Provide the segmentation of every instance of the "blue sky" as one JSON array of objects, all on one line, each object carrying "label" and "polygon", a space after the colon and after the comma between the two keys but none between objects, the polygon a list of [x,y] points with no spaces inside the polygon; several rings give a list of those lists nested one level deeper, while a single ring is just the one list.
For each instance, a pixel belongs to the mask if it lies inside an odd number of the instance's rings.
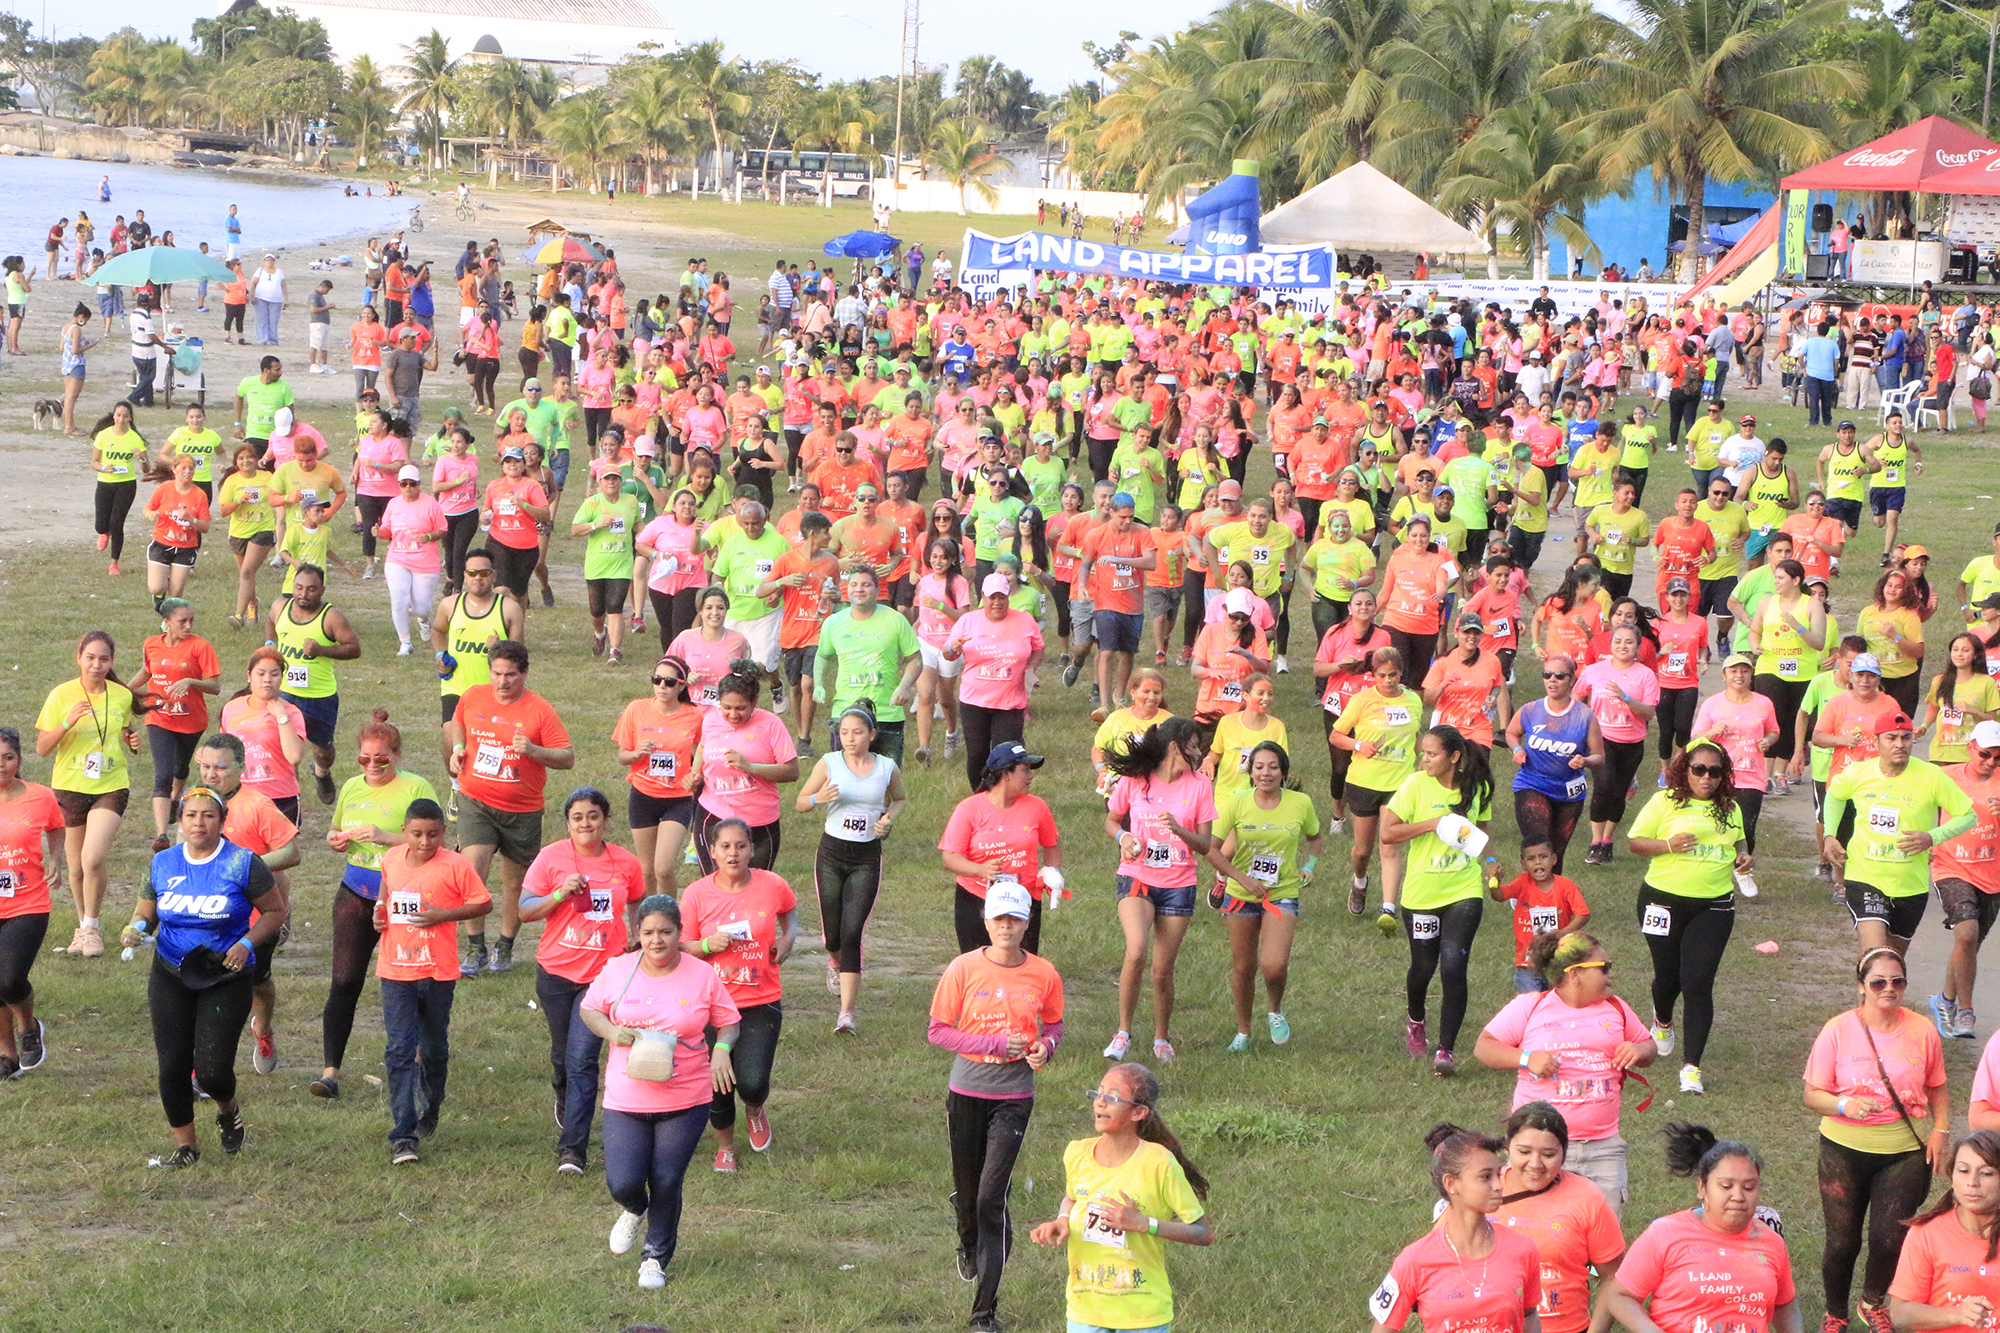
[{"label": "blue sky", "polygon": [[[1179,28],[1214,9],[1213,0],[1158,0],[1145,6],[1143,19],[1134,16],[1134,6],[1114,0],[1039,0],[995,9],[954,0],[931,0],[925,7],[919,55],[923,61],[953,63],[967,55],[988,54],[1028,73],[1042,89],[1052,91],[1094,73],[1080,46],[1086,39],[1107,45],[1124,26],[1149,37]],[[835,79],[893,72],[897,63],[903,10],[901,0],[766,0],[743,6],[689,6],[655,0],[684,43],[719,36],[732,51],[755,59],[793,57]],[[216,13],[221,6],[201,0],[97,0],[87,8],[88,28],[76,25],[77,8],[60,2],[46,9],[38,0],[15,0],[7,7],[40,25],[45,12],[57,38],[85,31],[99,36],[129,24],[152,36],[172,36],[186,41],[192,20]]]}]

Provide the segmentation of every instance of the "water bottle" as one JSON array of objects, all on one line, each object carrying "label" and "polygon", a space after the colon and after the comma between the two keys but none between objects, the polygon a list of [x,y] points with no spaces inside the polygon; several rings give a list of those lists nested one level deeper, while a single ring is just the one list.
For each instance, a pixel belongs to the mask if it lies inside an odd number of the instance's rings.
[{"label": "water bottle", "polygon": [[1496,857],[1487,857],[1484,862],[1485,870],[1485,881],[1489,892],[1498,888],[1500,883],[1500,879]]}]

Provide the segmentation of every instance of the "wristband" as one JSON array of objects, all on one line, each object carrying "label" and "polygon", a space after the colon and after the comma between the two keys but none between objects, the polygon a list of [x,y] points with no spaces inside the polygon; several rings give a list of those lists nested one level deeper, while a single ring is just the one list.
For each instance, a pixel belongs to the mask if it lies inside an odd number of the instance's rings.
[{"label": "wristband", "polygon": [[714,1043],[714,1050],[720,1053],[728,1054],[733,1049],[731,1041],[719,1040]]},{"label": "wristband", "polygon": [[1846,1115],[1846,1109],[1847,1097],[1839,1097],[1836,1101],[1835,1114],[1844,1118]]},{"label": "wristband", "polygon": [[1159,1219],[1151,1217],[1147,1218],[1148,1226],[1148,1234],[1151,1236],[1157,1236],[1159,1228]]},{"label": "wristband", "polygon": [[819,801],[819,795],[816,791],[809,796],[809,801],[810,807],[816,807]]},{"label": "wristband", "polygon": [[709,956],[712,952],[705,938],[697,942],[697,946],[704,957]]},{"label": "wristband", "polygon": [[560,903],[569,891],[566,885],[560,886],[549,895],[549,901],[553,904]]},{"label": "wristband", "polygon": [[1518,1061],[1518,1067],[1522,1069],[1527,1069],[1529,1064],[1530,1053],[1524,1046],[1520,1053]]},{"label": "wristband", "polygon": [[135,917],[128,926],[127,929],[135,930],[143,937],[149,934],[147,926],[143,919]]}]

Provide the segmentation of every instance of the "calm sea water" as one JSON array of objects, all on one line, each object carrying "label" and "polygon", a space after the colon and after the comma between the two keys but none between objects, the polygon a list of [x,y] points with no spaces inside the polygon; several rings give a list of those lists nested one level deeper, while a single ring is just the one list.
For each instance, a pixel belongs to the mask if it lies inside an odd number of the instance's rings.
[{"label": "calm sea water", "polygon": [[[208,170],[0,156],[0,182],[11,204],[0,212],[0,254],[22,254],[35,266],[43,264],[47,230],[57,219],[86,210],[97,227],[95,246],[106,248],[113,218],[143,209],[156,234],[172,229],[177,245],[190,249],[204,239],[220,254],[226,241],[227,206],[236,203],[243,226],[243,252],[247,255],[269,248],[309,245],[367,227],[383,227],[406,219],[416,200],[408,196],[344,197],[341,184],[314,180],[288,181]],[[99,203],[99,180],[109,175],[112,201]]]}]

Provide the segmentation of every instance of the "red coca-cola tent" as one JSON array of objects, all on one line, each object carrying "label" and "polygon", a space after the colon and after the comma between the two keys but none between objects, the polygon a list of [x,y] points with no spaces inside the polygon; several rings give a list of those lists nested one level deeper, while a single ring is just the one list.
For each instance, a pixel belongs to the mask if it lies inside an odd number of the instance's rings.
[{"label": "red coca-cola tent", "polygon": [[1945,195],[2000,195],[2000,153],[1991,154],[1931,178],[1924,189],[1930,193]]},{"label": "red coca-cola tent", "polygon": [[[1858,192],[1899,192],[1950,193],[1954,190],[1940,187],[1939,178],[1967,170],[2000,153],[1999,145],[1940,116],[1932,116],[1782,179],[1782,188]],[[2000,182],[1993,190],[1980,192],[2000,192]]]}]

